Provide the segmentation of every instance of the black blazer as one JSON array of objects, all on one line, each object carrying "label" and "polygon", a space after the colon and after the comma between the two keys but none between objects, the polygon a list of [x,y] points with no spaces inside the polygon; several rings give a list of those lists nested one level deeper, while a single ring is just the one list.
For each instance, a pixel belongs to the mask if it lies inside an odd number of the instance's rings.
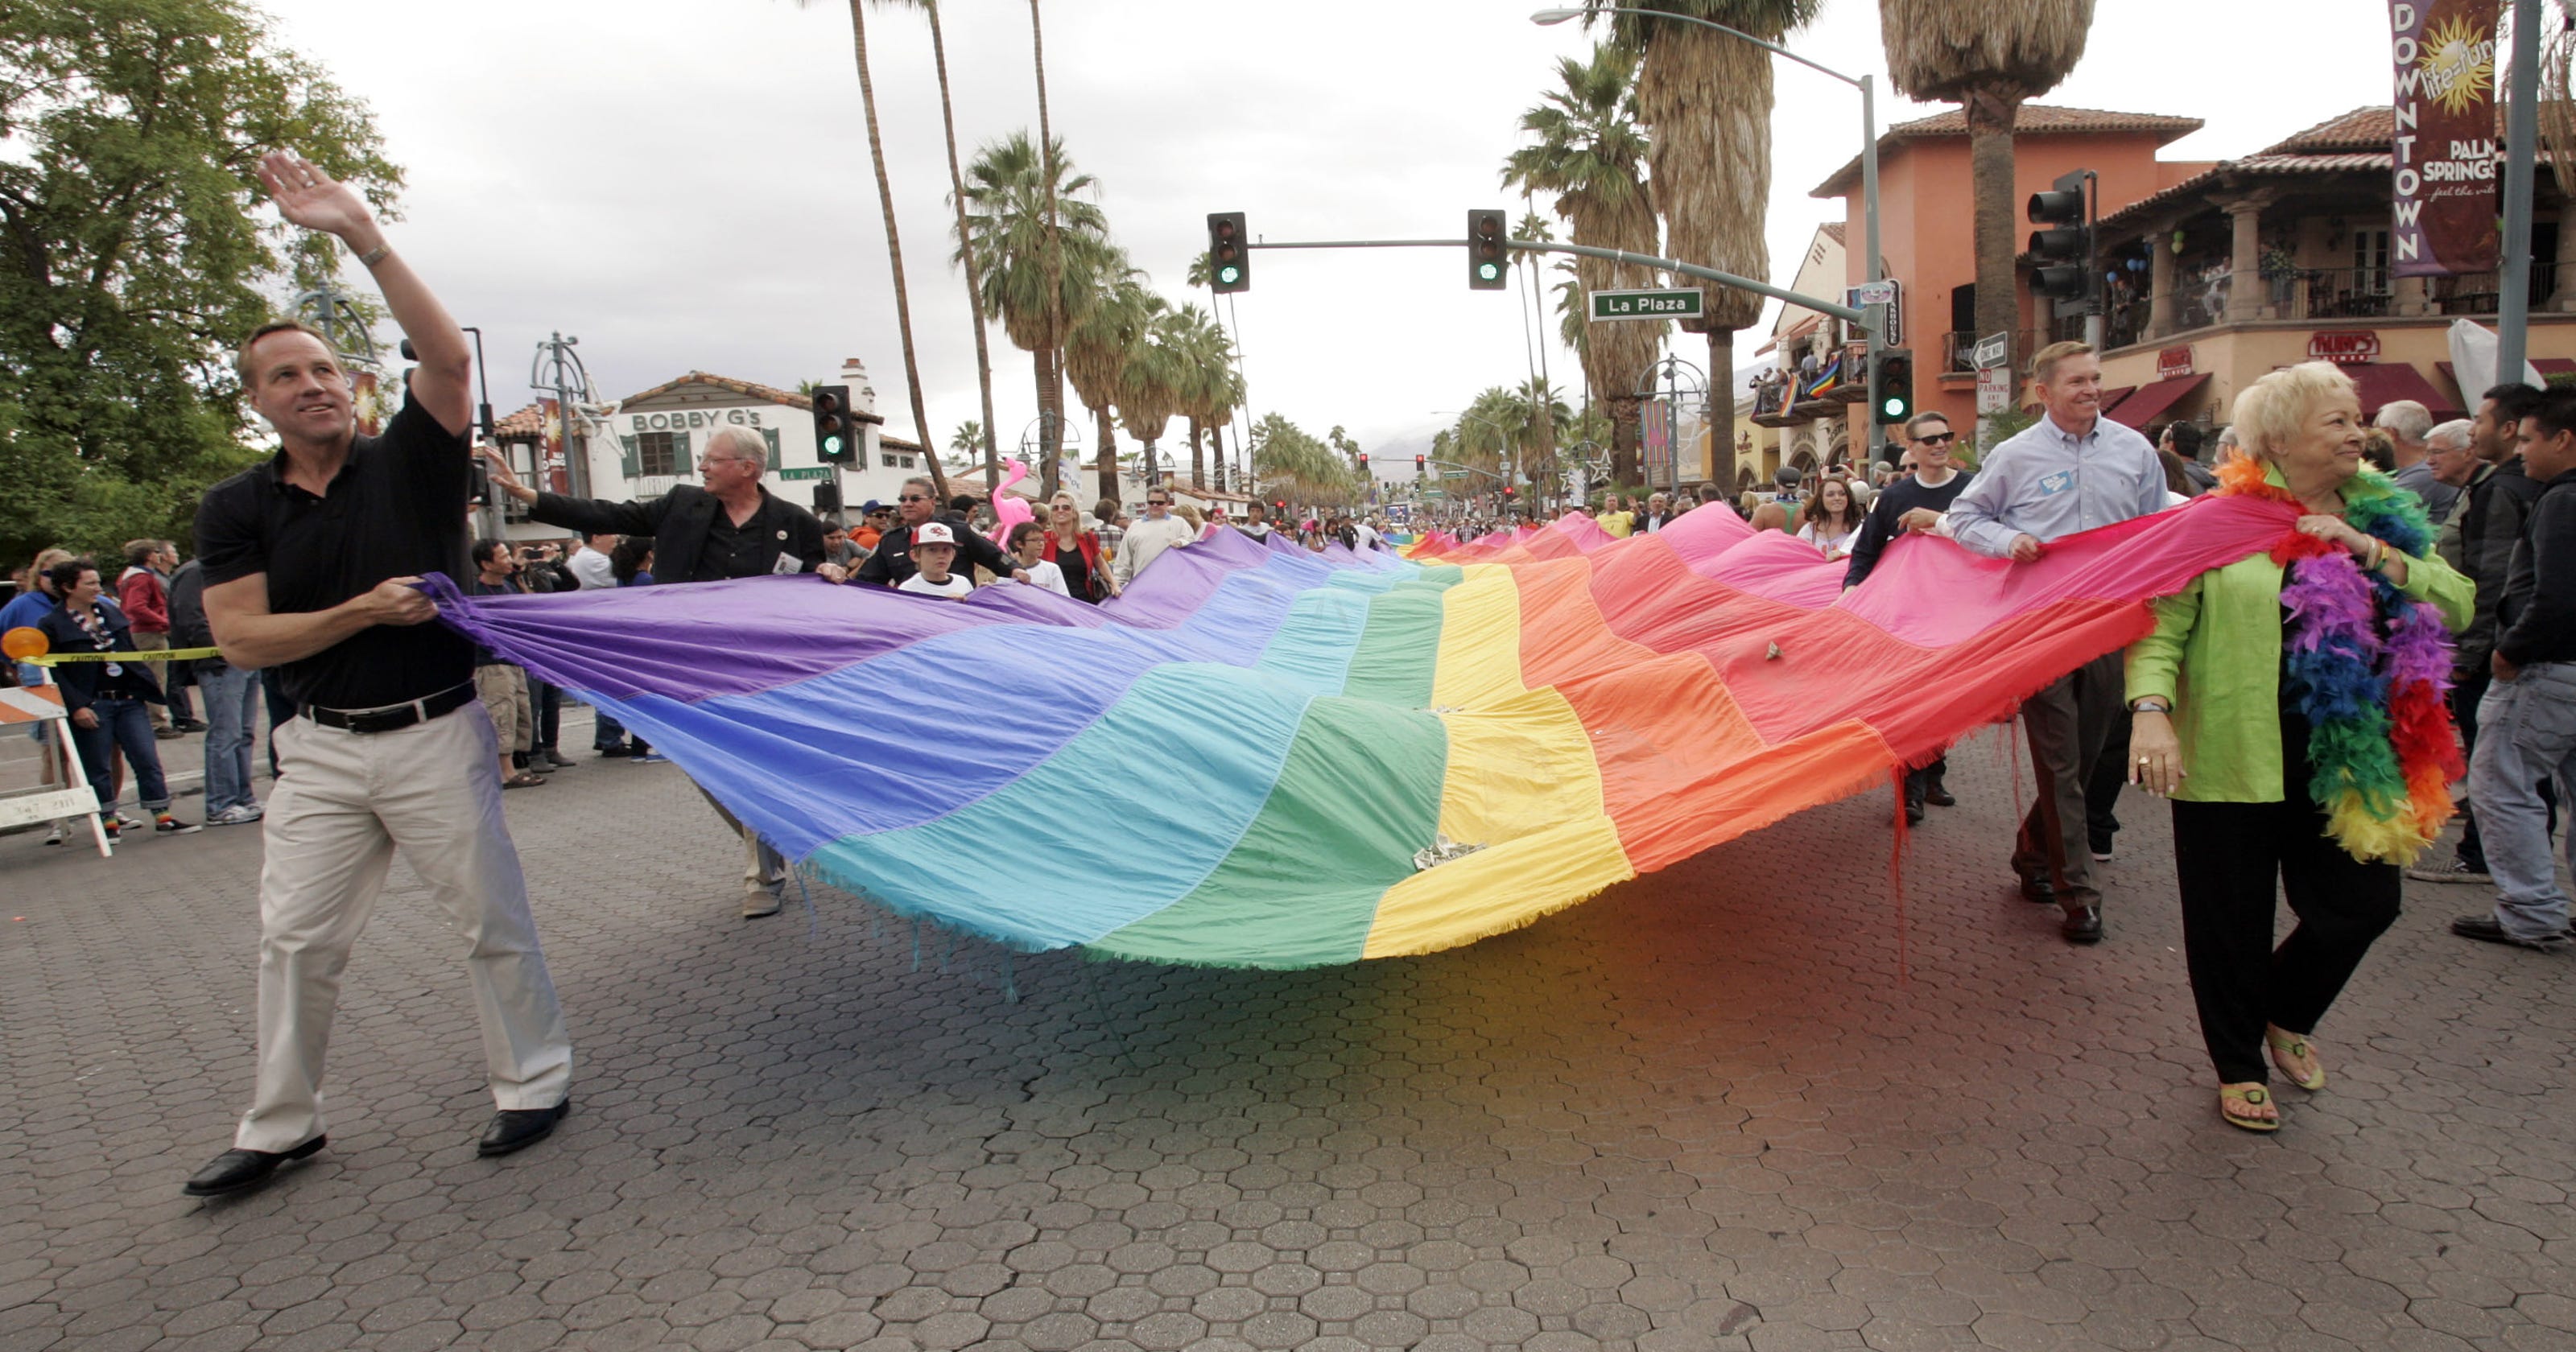
[{"label": "black blazer", "polygon": [[[578,499],[542,491],[529,516],[540,522],[581,531],[585,536],[606,533],[650,536],[654,539],[656,581],[684,582],[694,573],[716,513],[723,510],[720,500],[704,489],[693,485],[677,485],[662,497],[644,503]],[[748,576],[771,573],[781,555],[793,556],[802,566],[797,571],[810,573],[825,561],[824,530],[808,510],[776,497],[763,488],[763,498],[787,514],[788,540],[764,539],[758,544]]]},{"label": "black blazer", "polygon": [[[66,709],[73,712],[90,707],[105,676],[105,662],[66,662],[49,669],[62,690]],[[59,605],[40,620],[37,626],[48,638],[51,651],[59,653],[87,653],[97,651],[95,643],[66,607]],[[100,602],[110,639],[109,652],[136,652],[129,622],[114,602]],[[165,705],[168,700],[147,666],[140,661],[125,663],[125,675],[145,689],[144,700]]]}]

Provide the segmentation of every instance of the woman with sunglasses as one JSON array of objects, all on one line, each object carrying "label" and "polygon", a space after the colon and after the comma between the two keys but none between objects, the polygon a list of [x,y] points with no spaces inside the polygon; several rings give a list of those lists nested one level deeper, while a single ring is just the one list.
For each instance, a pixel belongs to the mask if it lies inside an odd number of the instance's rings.
[{"label": "woman with sunglasses", "polygon": [[1081,528],[1081,513],[1073,493],[1061,489],[1050,501],[1041,560],[1056,564],[1063,577],[1064,589],[1071,597],[1095,604],[1119,594],[1120,589],[1097,533]]}]

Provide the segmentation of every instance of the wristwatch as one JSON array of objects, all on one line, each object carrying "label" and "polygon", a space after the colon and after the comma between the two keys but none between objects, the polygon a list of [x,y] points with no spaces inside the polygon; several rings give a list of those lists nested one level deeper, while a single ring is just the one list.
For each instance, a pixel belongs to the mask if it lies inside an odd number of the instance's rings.
[{"label": "wristwatch", "polygon": [[2171,713],[2171,705],[2164,700],[2154,697],[2144,697],[2132,702],[2129,707],[2132,712],[2148,712]]}]

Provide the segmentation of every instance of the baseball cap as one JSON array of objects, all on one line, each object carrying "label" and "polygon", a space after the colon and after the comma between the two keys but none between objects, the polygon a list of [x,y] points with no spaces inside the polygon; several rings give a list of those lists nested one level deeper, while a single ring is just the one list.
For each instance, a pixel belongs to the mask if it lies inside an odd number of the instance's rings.
[{"label": "baseball cap", "polygon": [[861,510],[863,515],[872,514],[885,509],[885,504],[875,499],[868,499]]},{"label": "baseball cap", "polygon": [[945,544],[953,546],[957,543],[952,527],[944,522],[934,521],[925,523],[916,529],[911,541],[914,547],[930,544]]}]

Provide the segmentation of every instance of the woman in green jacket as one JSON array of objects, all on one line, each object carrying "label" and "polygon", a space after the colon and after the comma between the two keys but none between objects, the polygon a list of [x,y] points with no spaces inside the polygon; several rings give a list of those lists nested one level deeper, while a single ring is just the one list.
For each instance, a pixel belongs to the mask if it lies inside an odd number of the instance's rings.
[{"label": "woman in green jacket", "polygon": [[[2469,619],[2475,587],[2434,555],[2420,504],[2377,472],[2363,469],[2363,421],[2352,381],[2329,363],[2313,362],[2273,372],[2243,390],[2233,409],[2240,450],[2222,469],[2219,492],[2292,502],[2301,513],[2282,547],[2202,573],[2177,594],[2154,602],[2156,629],[2127,653],[2132,782],[2171,800],[2188,969],[2226,1121],[2259,1132],[2279,1126],[2263,1054],[2301,1089],[2322,1089],[2326,1075],[2308,1038],[2363,956],[2399,913],[2400,873],[2451,815],[2447,786],[2461,771],[2442,693],[2449,672],[2449,634]],[[2276,949],[2271,940],[2277,894],[2285,894],[2299,924]]]}]

